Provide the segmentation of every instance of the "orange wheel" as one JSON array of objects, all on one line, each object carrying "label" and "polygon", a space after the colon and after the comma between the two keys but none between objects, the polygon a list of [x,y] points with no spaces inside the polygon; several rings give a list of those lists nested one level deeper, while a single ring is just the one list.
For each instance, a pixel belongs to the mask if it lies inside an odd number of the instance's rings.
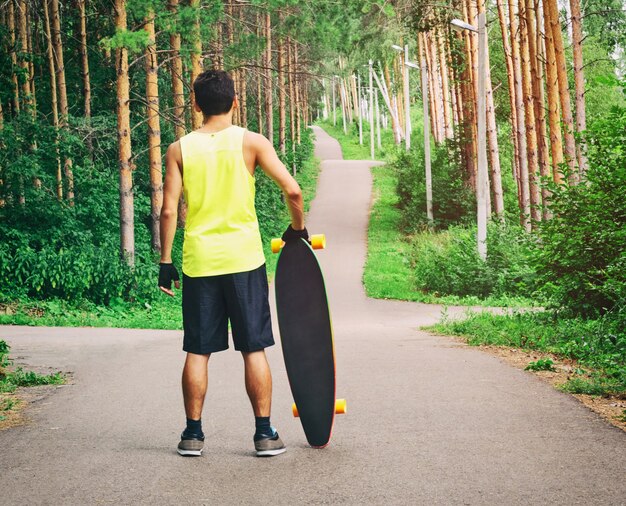
[{"label": "orange wheel", "polygon": [[276,254],[276,253],[280,252],[280,251],[284,245],[283,239],[279,238],[275,238],[271,240],[271,249],[272,253]]},{"label": "orange wheel", "polygon": [[346,399],[337,399],[335,405],[335,413],[338,414],[346,414],[347,412],[347,404]]},{"label": "orange wheel", "polygon": [[292,412],[294,417],[299,417],[299,416],[296,404],[294,402],[292,405]]},{"label": "orange wheel", "polygon": [[310,239],[312,248],[316,250],[319,249],[325,249],[326,245],[326,239],[324,234],[318,234],[316,235],[312,235]]}]

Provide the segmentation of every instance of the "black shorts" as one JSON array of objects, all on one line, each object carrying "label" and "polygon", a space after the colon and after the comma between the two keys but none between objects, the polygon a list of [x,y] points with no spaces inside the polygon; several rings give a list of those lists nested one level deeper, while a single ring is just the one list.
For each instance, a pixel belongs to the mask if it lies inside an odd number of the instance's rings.
[{"label": "black shorts", "polygon": [[207,277],[190,277],[183,274],[183,317],[184,335],[183,350],[195,354],[208,354],[228,349],[228,321],[230,320],[235,350],[246,352],[251,352],[261,350],[274,344],[269,307],[267,275],[265,265],[251,271]]}]

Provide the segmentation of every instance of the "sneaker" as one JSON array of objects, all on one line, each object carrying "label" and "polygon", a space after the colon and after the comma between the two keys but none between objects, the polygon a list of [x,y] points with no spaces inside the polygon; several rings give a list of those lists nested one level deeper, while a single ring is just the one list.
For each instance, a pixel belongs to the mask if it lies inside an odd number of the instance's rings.
[{"label": "sneaker", "polygon": [[178,446],[177,450],[180,455],[185,456],[201,456],[203,450],[204,442],[204,437],[187,437],[181,434],[181,440]]},{"label": "sneaker", "polygon": [[267,437],[254,438],[255,449],[257,457],[275,456],[283,453],[286,451],[286,447],[275,430],[272,426],[272,435],[268,435]]}]

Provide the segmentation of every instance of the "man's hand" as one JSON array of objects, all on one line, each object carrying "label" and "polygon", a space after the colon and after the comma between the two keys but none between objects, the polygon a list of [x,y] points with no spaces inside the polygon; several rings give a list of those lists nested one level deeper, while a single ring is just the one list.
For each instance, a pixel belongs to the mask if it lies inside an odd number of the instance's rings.
[{"label": "man's hand", "polygon": [[298,239],[302,239],[309,240],[309,235],[306,227],[301,230],[296,230],[290,225],[286,230],[282,236],[282,241],[287,242]]},{"label": "man's hand", "polygon": [[174,296],[174,293],[171,288],[172,286],[172,281],[174,281],[175,288],[178,289],[180,288],[180,279],[179,274],[175,266],[171,263],[160,263],[160,266],[158,283],[160,290],[170,296]]}]

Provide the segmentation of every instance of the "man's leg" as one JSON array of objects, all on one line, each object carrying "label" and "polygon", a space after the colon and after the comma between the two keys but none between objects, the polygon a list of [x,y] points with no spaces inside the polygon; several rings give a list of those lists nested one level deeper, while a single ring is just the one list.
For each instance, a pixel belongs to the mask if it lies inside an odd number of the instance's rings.
[{"label": "man's leg", "polygon": [[245,385],[254,412],[256,429],[254,439],[257,456],[272,456],[284,453],[286,449],[284,444],[270,423],[272,387],[272,380],[270,368],[264,350],[252,352],[242,352],[245,368]]},{"label": "man's leg", "polygon": [[182,376],[182,386],[186,415],[188,419],[195,420],[200,420],[207,388],[208,378],[208,361],[211,354],[203,355],[188,353],[187,354]]},{"label": "man's leg", "polygon": [[246,390],[251,402],[255,417],[269,417],[271,410],[272,380],[271,373],[264,350],[252,352],[242,352],[245,368],[245,382]]}]

